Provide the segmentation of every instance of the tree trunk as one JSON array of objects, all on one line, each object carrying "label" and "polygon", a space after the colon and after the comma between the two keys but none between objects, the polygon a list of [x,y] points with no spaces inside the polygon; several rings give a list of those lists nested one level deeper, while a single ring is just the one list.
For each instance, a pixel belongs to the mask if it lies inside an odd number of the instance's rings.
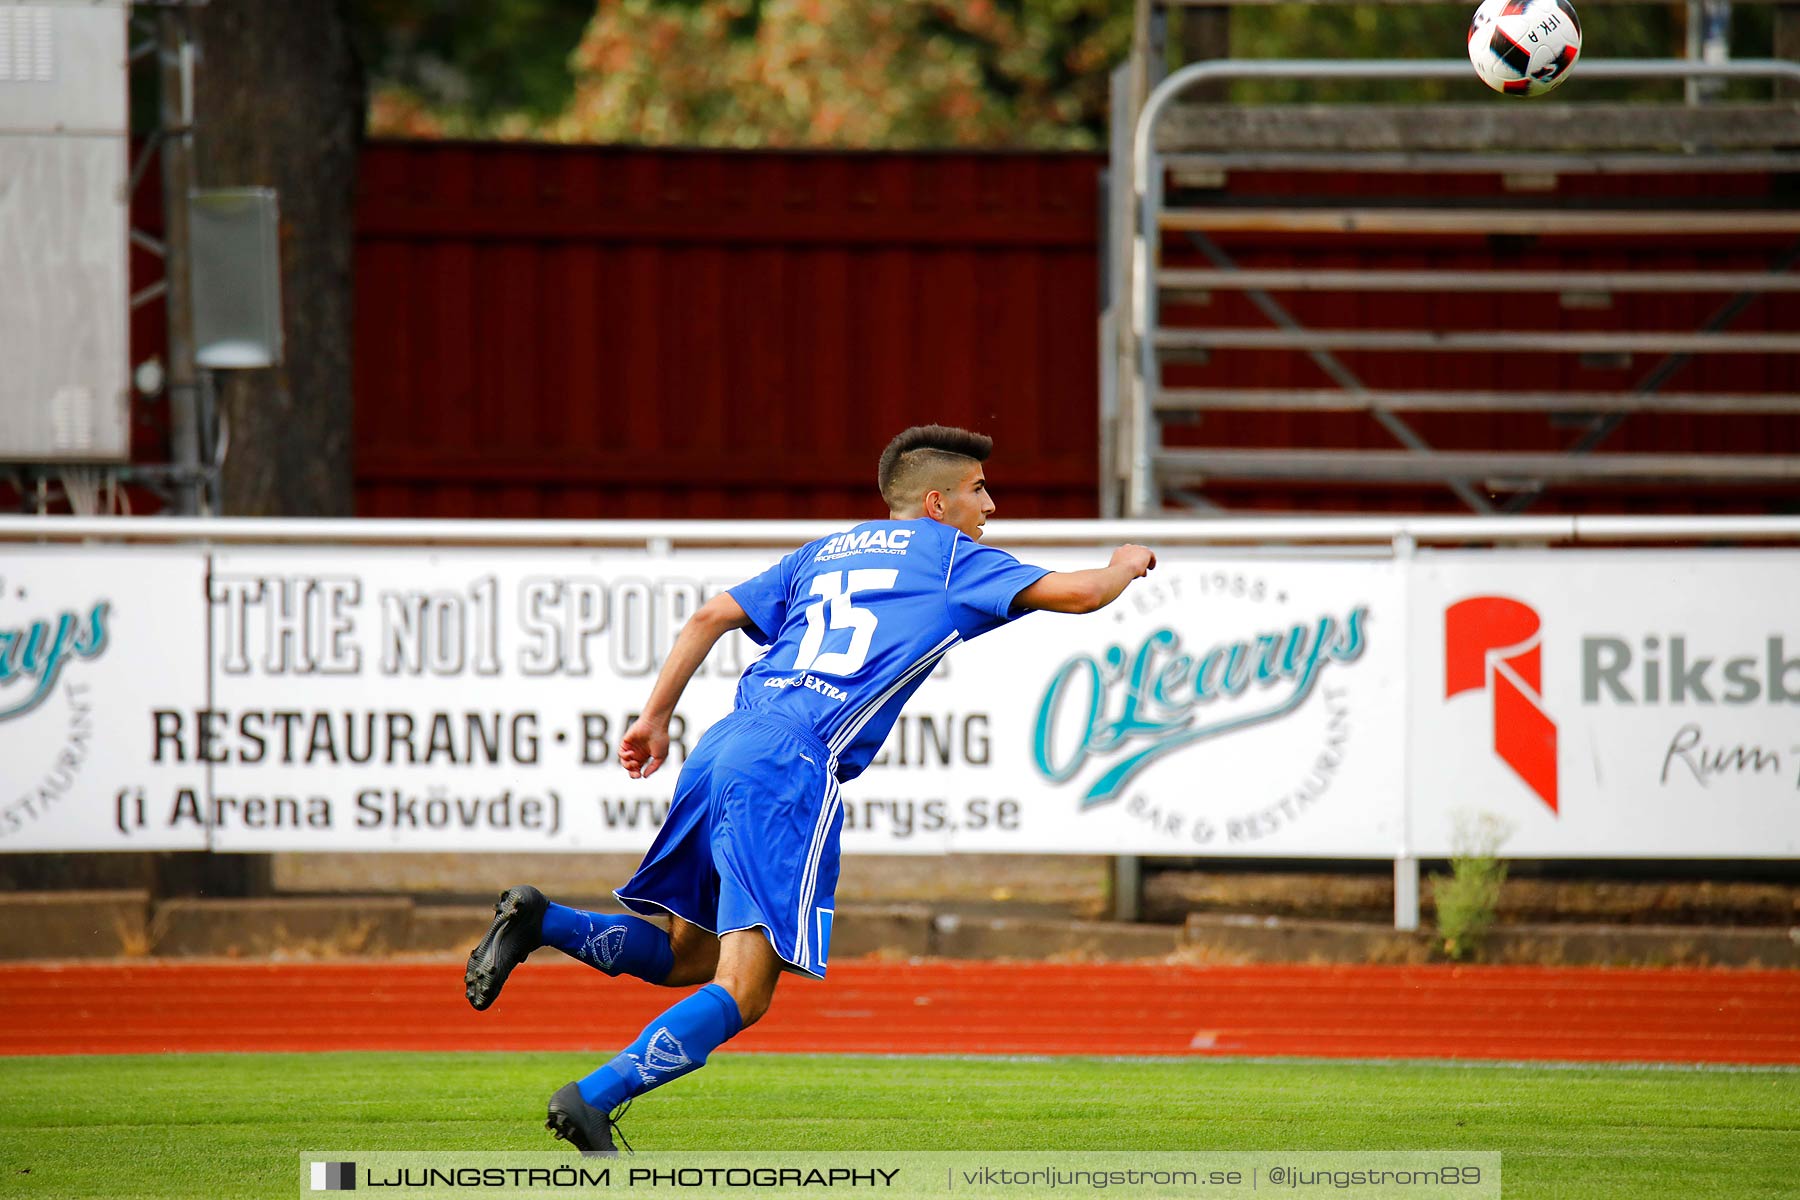
[{"label": "tree trunk", "polygon": [[333,516],[353,513],[352,413],[353,200],[366,94],[341,0],[216,0],[194,12],[200,56],[196,70],[196,176],[200,187],[267,186],[279,193],[284,362],[273,369],[220,373],[218,394],[229,443],[223,469],[222,508],[232,516]]}]

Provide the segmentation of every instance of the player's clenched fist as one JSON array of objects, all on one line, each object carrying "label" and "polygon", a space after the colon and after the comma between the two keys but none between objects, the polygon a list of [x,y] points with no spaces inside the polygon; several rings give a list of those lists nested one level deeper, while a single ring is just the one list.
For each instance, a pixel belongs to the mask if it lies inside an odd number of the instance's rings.
[{"label": "player's clenched fist", "polygon": [[1109,566],[1123,566],[1130,570],[1133,578],[1142,577],[1156,566],[1156,558],[1154,552],[1145,547],[1134,544],[1125,544],[1116,549],[1111,557]]}]

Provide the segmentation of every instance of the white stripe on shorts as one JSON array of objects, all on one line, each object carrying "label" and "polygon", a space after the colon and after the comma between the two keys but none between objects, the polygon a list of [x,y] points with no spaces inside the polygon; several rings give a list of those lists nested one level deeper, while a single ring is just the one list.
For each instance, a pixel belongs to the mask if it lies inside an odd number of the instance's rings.
[{"label": "white stripe on shorts", "polygon": [[837,779],[827,772],[827,784],[816,823],[801,884],[797,914],[796,961],[803,968],[811,969],[810,913],[816,891],[817,875],[825,843],[829,835],[832,816],[841,803]]}]

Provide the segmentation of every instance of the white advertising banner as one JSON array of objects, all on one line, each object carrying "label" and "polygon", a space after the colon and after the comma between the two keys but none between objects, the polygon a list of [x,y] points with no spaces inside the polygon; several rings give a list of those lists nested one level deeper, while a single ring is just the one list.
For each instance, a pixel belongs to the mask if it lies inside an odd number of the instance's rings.
[{"label": "white advertising banner", "polygon": [[1498,851],[1503,857],[1790,857],[1800,850],[1800,556],[1784,551],[1581,552],[1505,553],[1462,551],[1419,554],[1411,572],[1413,693],[1410,747],[1411,839],[1415,854],[1447,855],[1485,813],[1507,833]]},{"label": "white advertising banner", "polygon": [[[115,615],[105,655],[80,667],[109,666],[102,752],[108,765],[71,784],[57,822],[0,823],[0,847],[88,849],[208,845],[219,850],[642,850],[667,811],[682,751],[731,707],[738,673],[761,650],[739,633],[720,643],[689,687],[672,728],[677,744],[666,769],[649,780],[630,780],[613,758],[683,620],[708,597],[768,566],[773,551],[600,551],[430,548],[220,548],[207,557],[140,551],[62,553],[51,594],[73,612],[100,580],[130,581],[132,624]],[[870,770],[844,788],[846,850],[1383,856],[1395,854],[1403,832],[1405,642],[1402,581],[1392,560],[1172,556],[1111,609],[1083,617],[1033,613],[954,652],[919,691]],[[1060,569],[1097,566],[1109,549],[1026,552],[1025,559]],[[48,736],[13,721],[0,726],[12,762]]]},{"label": "white advertising banner", "polygon": [[[956,650],[918,691],[870,770],[843,789],[849,852],[1051,852],[1215,856],[1437,857],[1471,847],[1467,828],[1485,816],[1505,830],[1504,857],[1790,857],[1800,852],[1800,556],[1790,551],[1468,551],[1424,551],[1409,559],[1174,552],[1109,610],[1082,617],[1035,613]],[[683,750],[731,707],[738,675],[760,650],[738,633],[719,644],[682,699],[670,765],[650,780],[631,781],[613,758],[683,620],[708,597],[765,568],[775,551],[501,549],[9,546],[0,567],[0,850],[643,850],[665,815]],[[1063,570],[1103,561],[1100,548],[1027,551],[1021,557]]]},{"label": "white advertising banner", "polygon": [[594,851],[647,849],[667,807],[682,749],[731,707],[737,674],[760,650],[740,633],[723,640],[689,686],[671,731],[676,740],[668,767],[648,780],[632,780],[614,761],[618,739],[634,718],[681,623],[709,596],[768,566],[769,556],[742,552],[653,559],[642,551],[267,549],[216,551],[210,587],[214,690],[212,711],[170,717],[170,744],[179,754],[212,759],[217,847],[225,849]]},{"label": "white advertising banner", "polygon": [[[1402,587],[1394,562],[1164,556],[1155,572],[1105,611],[1087,616],[1036,613],[951,654],[949,676],[933,676],[913,700],[886,753],[906,759],[906,769],[871,773],[845,788],[846,811],[855,811],[861,793],[878,799],[905,782],[956,807],[983,797],[1017,803],[1011,819],[955,829],[955,849],[1163,855],[1391,856],[1402,834],[1404,626]],[[987,763],[948,762],[915,748],[928,720],[947,725],[973,717],[985,732]],[[1063,559],[1027,554],[1028,559],[1063,569],[1099,565],[1099,553]]]},{"label": "white advertising banner", "polygon": [[181,548],[7,547],[0,561],[0,851],[203,848],[208,838],[198,801],[205,795],[205,773],[155,759],[150,713],[160,707],[195,710],[206,705],[205,555]]}]

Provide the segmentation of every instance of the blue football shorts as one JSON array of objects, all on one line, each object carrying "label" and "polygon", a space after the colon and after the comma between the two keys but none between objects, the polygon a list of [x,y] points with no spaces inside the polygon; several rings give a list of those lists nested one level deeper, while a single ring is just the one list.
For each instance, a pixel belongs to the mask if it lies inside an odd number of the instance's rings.
[{"label": "blue football shorts", "polygon": [[811,732],[775,717],[740,709],[709,728],[682,767],[667,819],[634,876],[614,893],[624,906],[641,915],[671,914],[715,934],[760,928],[788,970],[819,980],[825,977],[839,871],[842,807],[829,753]]}]

